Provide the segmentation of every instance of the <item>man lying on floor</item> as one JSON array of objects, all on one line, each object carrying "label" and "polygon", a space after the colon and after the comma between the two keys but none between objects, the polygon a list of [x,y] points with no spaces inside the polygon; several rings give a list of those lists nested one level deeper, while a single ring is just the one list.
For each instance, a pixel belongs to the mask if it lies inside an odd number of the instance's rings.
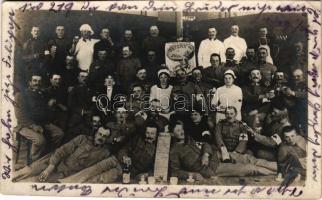
[{"label": "man lying on floor", "polygon": [[173,126],[169,126],[169,130],[173,133],[173,144],[171,148],[170,155],[170,160],[171,176],[175,176],[185,181],[191,174],[193,179],[197,181],[202,181],[206,178],[210,178],[213,176],[242,176],[265,175],[271,175],[276,174],[276,165],[273,169],[268,166],[258,166],[252,163],[242,162],[238,163],[224,163],[220,161],[220,153],[212,149],[208,143],[205,143],[200,147],[197,146],[195,141],[186,135],[181,121],[176,121]]},{"label": "man lying on floor", "polygon": [[54,151],[54,152],[47,155],[34,162],[33,162],[31,166],[27,166],[17,171],[14,176],[13,181],[35,182],[58,182],[58,178],[59,179],[69,176],[78,172],[110,156],[110,151],[106,144],[107,139],[110,135],[111,131],[108,127],[100,126],[96,132],[94,137],[92,136],[80,135],[75,138]]},{"label": "man lying on floor", "polygon": [[216,127],[215,135],[217,144],[217,146],[220,150],[220,156],[222,161],[227,162],[234,162],[240,164],[250,164],[277,172],[277,162],[273,162],[258,158],[254,156],[247,153],[248,134],[255,134],[253,130],[250,127],[246,126],[240,121],[236,119],[237,113],[237,109],[232,106],[227,106],[225,113],[225,119],[220,120]]},{"label": "man lying on floor", "polygon": [[130,170],[131,178],[137,180],[142,176],[148,177],[146,176],[152,175],[153,171],[157,141],[159,130],[158,126],[155,122],[149,121],[151,122],[147,122],[144,136],[139,135],[135,137],[127,144],[123,146],[115,156],[114,155],[104,160],[73,175],[60,180],[58,181],[69,183],[75,182],[84,183],[82,182],[91,183],[110,183],[117,182],[121,178],[122,174],[122,165],[127,162],[130,162],[132,166]]},{"label": "man lying on floor", "polygon": [[307,143],[304,137],[298,134],[295,128],[296,127],[290,126],[285,126],[282,131],[284,136],[284,140],[280,147],[279,148],[278,153],[278,157],[279,171],[285,176],[292,170],[297,170],[298,173],[302,176],[306,176],[306,155],[307,157],[306,147]]}]

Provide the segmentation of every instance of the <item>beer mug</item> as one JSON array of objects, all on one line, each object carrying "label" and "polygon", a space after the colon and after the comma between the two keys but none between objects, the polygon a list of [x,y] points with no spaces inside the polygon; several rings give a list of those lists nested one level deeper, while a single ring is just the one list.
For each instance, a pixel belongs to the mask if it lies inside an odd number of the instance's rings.
[{"label": "beer mug", "polygon": [[149,176],[148,179],[148,184],[155,184],[155,178],[153,176]]},{"label": "beer mug", "polygon": [[178,178],[176,177],[170,177],[170,184],[173,185],[177,185],[178,183]]},{"label": "beer mug", "polygon": [[139,184],[142,185],[146,184],[145,177],[143,174],[140,178]]},{"label": "beer mug", "polygon": [[79,36],[74,36],[73,41],[73,43],[77,43],[79,40]]}]

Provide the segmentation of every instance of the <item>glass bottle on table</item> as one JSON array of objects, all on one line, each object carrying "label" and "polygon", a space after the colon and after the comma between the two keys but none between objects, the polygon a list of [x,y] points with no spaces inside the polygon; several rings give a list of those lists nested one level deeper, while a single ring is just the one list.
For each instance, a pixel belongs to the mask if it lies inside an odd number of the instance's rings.
[{"label": "glass bottle on table", "polygon": [[122,175],[122,183],[125,184],[129,184],[131,179],[130,179],[131,163],[131,158],[127,157],[123,157]]}]

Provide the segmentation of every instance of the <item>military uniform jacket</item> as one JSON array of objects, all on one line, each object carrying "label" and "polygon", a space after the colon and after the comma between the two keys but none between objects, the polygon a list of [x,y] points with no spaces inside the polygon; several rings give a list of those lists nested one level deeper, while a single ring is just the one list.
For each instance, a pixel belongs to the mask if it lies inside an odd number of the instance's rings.
[{"label": "military uniform jacket", "polygon": [[38,91],[34,91],[28,88],[24,91],[20,93],[17,93],[16,98],[17,103],[19,106],[16,110],[16,114],[18,122],[18,124],[21,128],[24,127],[28,126],[32,124],[43,125],[49,122],[50,120],[49,115],[50,117],[50,111],[48,105],[48,100],[45,95],[43,91],[39,90]]},{"label": "military uniform jacket", "polygon": [[245,152],[247,147],[244,143],[246,142],[247,144],[248,137],[247,132],[243,125],[242,125],[241,121],[236,120],[232,123],[225,119],[219,121],[216,127],[215,132],[216,143],[219,149],[223,144],[227,148],[228,152],[236,151],[240,153],[244,153]]},{"label": "military uniform jacket", "polygon": [[260,85],[254,85],[250,84],[250,85],[242,87],[243,99],[242,110],[246,111],[244,112],[249,112],[253,110],[258,109],[262,104],[262,99],[259,99],[259,95],[263,95],[266,94],[267,90],[266,88]]},{"label": "military uniform jacket", "polygon": [[138,174],[146,172],[153,170],[155,160],[156,144],[156,140],[154,143],[150,143],[146,142],[144,138],[140,136],[137,136],[125,145],[123,147],[118,153],[118,158],[122,163],[123,156],[127,156],[131,158],[132,162],[132,167],[131,171],[132,175],[136,176]]},{"label": "military uniform jacket", "polygon": [[57,172],[62,173],[65,177],[73,174],[94,164],[109,157],[110,153],[109,149],[105,146],[94,146],[94,140],[92,136],[80,135],[70,141],[59,148],[50,156],[49,164],[56,166]]},{"label": "military uniform jacket", "polygon": [[[215,175],[216,170],[218,165],[218,158],[216,153],[213,153],[213,151],[209,144],[204,143],[201,149],[198,147],[193,139],[191,139],[185,144],[174,143],[170,151],[170,162],[171,176],[175,176],[181,179],[187,179],[189,175],[189,172],[195,172],[199,173],[203,176],[208,178]],[[202,166],[201,160],[204,153],[209,153],[209,166]]]},{"label": "military uniform jacket", "polygon": [[92,101],[93,92],[89,89],[87,85],[76,85],[69,94],[68,101],[68,106],[73,113],[76,113],[81,115],[83,111],[87,110],[87,111],[91,110],[92,106],[94,105]]}]

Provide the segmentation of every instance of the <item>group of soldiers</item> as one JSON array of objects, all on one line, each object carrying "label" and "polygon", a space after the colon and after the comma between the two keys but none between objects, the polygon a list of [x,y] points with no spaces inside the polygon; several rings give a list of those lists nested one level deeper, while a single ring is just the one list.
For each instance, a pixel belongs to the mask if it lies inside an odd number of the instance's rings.
[{"label": "group of soldiers", "polygon": [[184,180],[190,177],[198,181],[215,176],[234,176],[275,175],[280,173],[285,177],[290,169],[296,169],[299,174],[305,177],[305,168],[307,125],[306,56],[305,47],[301,41],[294,43],[294,53],[288,66],[274,66],[276,54],[270,44],[267,27],[260,28],[257,46],[249,47],[244,39],[239,36],[239,28],[236,24],[231,27],[231,35],[222,42],[216,38],[217,30],[213,27],[208,28],[208,38],[202,40],[197,51],[198,65],[188,72],[183,66],[171,71],[164,63],[166,40],[160,35],[158,27],[154,25],[150,27],[148,36],[141,43],[137,42],[131,29],[125,30],[121,42],[115,43],[111,37],[108,28],[101,28],[100,39],[93,39],[94,32],[89,24],[83,24],[80,28],[80,36],[75,36],[71,42],[65,38],[65,26],[57,24],[54,37],[48,41],[41,40],[41,31],[39,26],[32,26],[31,37],[23,45],[21,57],[23,64],[17,73],[22,86],[16,95],[18,125],[15,132],[31,142],[31,165],[16,171],[14,180],[60,182],[68,181],[98,183],[110,183],[120,181],[125,163],[130,164],[131,178],[153,175],[158,136],[163,133],[171,135],[171,143],[169,159],[169,169],[170,175]]}]

